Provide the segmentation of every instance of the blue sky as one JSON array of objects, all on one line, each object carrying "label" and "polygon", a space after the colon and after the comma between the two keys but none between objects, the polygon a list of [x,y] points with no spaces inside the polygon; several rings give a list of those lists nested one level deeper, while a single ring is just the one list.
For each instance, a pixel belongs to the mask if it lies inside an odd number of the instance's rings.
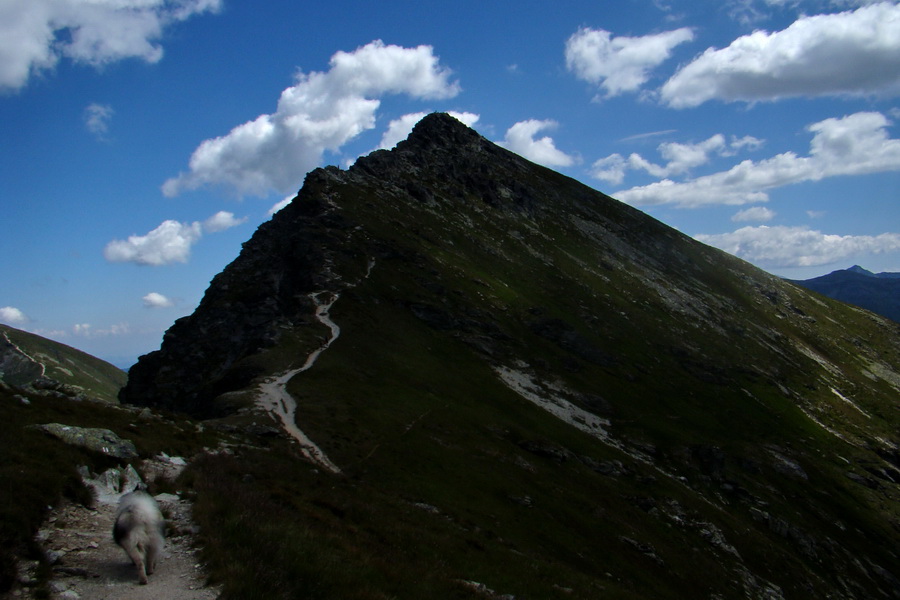
[{"label": "blue sky", "polygon": [[361,154],[397,143],[424,112],[451,111],[489,139],[646,211],[669,225],[784,277],[809,278],[858,263],[873,271],[900,271],[900,4],[859,0],[645,0],[537,2],[306,2],[230,0],[0,0],[0,256],[0,321],[67,343],[124,367],[158,346],[165,328],[194,309],[212,277],[237,256],[242,242],[300,187],[307,170],[328,164],[346,166]]}]

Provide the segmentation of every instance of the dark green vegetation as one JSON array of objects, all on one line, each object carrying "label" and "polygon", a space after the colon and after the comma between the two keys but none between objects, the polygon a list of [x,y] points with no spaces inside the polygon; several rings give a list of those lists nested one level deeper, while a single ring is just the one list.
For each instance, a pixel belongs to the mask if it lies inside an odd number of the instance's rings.
[{"label": "dark green vegetation", "polygon": [[517,598],[899,598],[900,467],[900,325],[818,296],[711,249],[602,194],[496,147],[449,117],[433,114],[393,151],[372,153],[347,171],[331,168],[311,172],[296,200],[258,230],[237,259],[215,278],[196,312],[170,328],[159,351],[143,357],[131,371],[122,401],[184,411],[229,431],[265,434],[273,421],[253,406],[263,379],[298,368],[331,334],[315,313],[315,292],[340,294],[329,313],[342,332],[313,367],[287,384],[298,405],[297,424],[341,470],[335,474],[302,458],[299,445],[282,437],[260,437],[232,455],[209,456],[188,469],[207,559],[227,598],[462,598],[511,595]]},{"label": "dark green vegetation", "polygon": [[900,273],[891,273],[885,272],[876,274],[857,266],[848,269],[834,271],[826,275],[812,279],[793,282],[799,285],[838,300],[861,307],[900,322]]},{"label": "dark green vegetation", "polygon": [[0,324],[0,381],[16,387],[26,386],[66,395],[116,402],[119,389],[124,385],[127,378],[126,373],[110,364],[71,347],[4,325]]}]

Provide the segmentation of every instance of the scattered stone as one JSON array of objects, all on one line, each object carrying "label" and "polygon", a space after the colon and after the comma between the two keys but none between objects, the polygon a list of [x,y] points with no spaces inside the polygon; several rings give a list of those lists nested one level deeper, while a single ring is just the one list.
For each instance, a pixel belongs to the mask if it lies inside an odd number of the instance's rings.
[{"label": "scattered stone", "polygon": [[527,440],[519,443],[519,447],[535,455],[554,460],[561,463],[574,458],[575,456],[571,451],[559,445],[552,442],[541,440]]},{"label": "scattered stone", "polygon": [[530,496],[526,495],[518,496],[510,495],[509,498],[511,501],[519,505],[530,509],[533,505],[533,500]]},{"label": "scattered stone", "polygon": [[624,536],[619,536],[619,540],[630,546],[660,566],[664,566],[664,562],[662,558],[658,556],[654,548],[648,544],[639,542],[631,538]]},{"label": "scattered stone", "polygon": [[176,503],[180,501],[180,499],[177,495],[168,493],[162,493],[155,496],[154,497],[159,503],[164,504],[172,504]]},{"label": "scattered stone", "polygon": [[858,484],[868,487],[872,489],[878,489],[882,486],[876,480],[871,478],[862,476],[856,473],[848,470],[845,474],[846,477],[851,480]]},{"label": "scattered stone", "polygon": [[808,475],[797,462],[785,456],[781,453],[772,448],[768,448],[769,453],[774,459],[773,466],[776,471],[782,474],[804,480],[808,480]]},{"label": "scattered stone", "polygon": [[498,600],[515,600],[515,596],[510,594],[499,594],[484,584],[475,581],[465,580],[458,580],[460,584],[478,593],[483,596],[490,598],[494,598]]}]

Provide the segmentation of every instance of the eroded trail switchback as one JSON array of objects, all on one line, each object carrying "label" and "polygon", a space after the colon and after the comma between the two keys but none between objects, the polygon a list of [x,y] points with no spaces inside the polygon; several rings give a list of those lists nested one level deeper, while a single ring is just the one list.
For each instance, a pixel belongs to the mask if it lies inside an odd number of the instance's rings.
[{"label": "eroded trail switchback", "polygon": [[[318,321],[329,328],[330,336],[326,341],[309,355],[302,366],[266,380],[259,387],[257,405],[267,411],[300,446],[302,452],[307,459],[334,473],[341,471],[314,442],[299,428],[296,422],[297,402],[286,389],[287,383],[295,376],[310,369],[319,357],[340,336],[340,327],[330,319],[329,311],[340,295],[336,293],[322,291],[308,294],[316,305],[315,315]],[[328,293],[328,301],[324,302],[319,297]]]}]

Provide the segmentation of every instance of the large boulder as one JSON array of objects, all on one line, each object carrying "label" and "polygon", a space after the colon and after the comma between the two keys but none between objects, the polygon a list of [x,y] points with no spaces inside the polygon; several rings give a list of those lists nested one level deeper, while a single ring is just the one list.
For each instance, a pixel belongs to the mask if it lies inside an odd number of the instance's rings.
[{"label": "large boulder", "polygon": [[55,437],[68,444],[82,447],[117,458],[127,460],[138,456],[135,446],[130,440],[123,439],[109,429],[99,428],[84,428],[55,423],[30,426],[34,429]]}]

